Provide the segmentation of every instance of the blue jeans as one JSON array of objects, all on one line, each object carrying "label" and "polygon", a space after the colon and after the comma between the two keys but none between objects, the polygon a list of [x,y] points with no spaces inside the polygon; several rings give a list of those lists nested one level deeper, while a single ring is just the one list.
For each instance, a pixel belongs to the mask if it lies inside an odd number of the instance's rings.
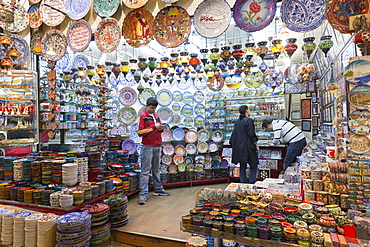
[{"label": "blue jeans", "polygon": [[289,143],[287,149],[286,156],[284,162],[284,170],[286,170],[291,164],[296,162],[297,158],[297,156],[300,156],[304,147],[307,145],[306,138],[304,138],[296,142]]},{"label": "blue jeans", "polygon": [[[258,168],[257,170],[258,165],[257,164],[253,165],[250,164],[250,169],[249,182],[247,183],[252,184],[254,184],[256,182],[257,172]],[[240,183],[246,183],[246,168],[247,164],[240,164]]]},{"label": "blue jeans", "polygon": [[160,178],[160,164],[161,146],[155,147],[143,145],[142,147],[141,154],[141,163],[140,186],[140,190],[139,195],[146,195],[148,192],[149,174],[151,170],[153,181],[154,187],[154,191],[162,191],[163,187]]}]

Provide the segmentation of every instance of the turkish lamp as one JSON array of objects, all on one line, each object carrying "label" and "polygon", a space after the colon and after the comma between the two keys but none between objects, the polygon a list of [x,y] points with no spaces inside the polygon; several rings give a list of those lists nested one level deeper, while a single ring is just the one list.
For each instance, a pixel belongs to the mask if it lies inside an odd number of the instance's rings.
[{"label": "turkish lamp", "polygon": [[6,69],[8,69],[12,67],[13,66],[13,62],[12,61],[9,57],[10,56],[5,56],[1,61],[1,66]]},{"label": "turkish lamp", "polygon": [[127,61],[123,61],[122,63],[121,61],[121,65],[120,70],[123,74],[125,77],[127,74],[130,70],[129,65],[128,67],[129,63]]},{"label": "turkish lamp", "polygon": [[86,76],[86,73],[84,68],[82,67],[78,67],[78,70],[77,75],[81,78]]},{"label": "turkish lamp", "polygon": [[175,68],[179,60],[179,54],[177,53],[171,53],[170,56],[171,57],[169,61],[172,67]]},{"label": "turkish lamp", "polygon": [[199,66],[201,61],[199,60],[198,55],[199,54],[193,53],[189,55],[191,56],[189,57],[191,57],[189,61],[189,64],[193,67],[194,71],[197,67],[198,66]]},{"label": "turkish lamp", "polygon": [[333,45],[333,41],[331,39],[332,36],[328,35],[324,36],[323,35],[320,39],[320,44],[319,42],[318,47],[322,50],[325,55],[326,58],[327,56],[327,54]]},{"label": "turkish lamp", "polygon": [[[68,82],[72,79],[71,74],[69,71],[63,71],[63,74],[62,79],[67,82]],[[94,69],[93,71],[92,69],[93,74],[92,75],[96,74],[95,73]]]},{"label": "turkish lamp", "polygon": [[184,52],[180,52],[180,57],[178,62],[182,64],[184,67],[188,65],[190,60],[189,53],[190,52],[182,51]]},{"label": "turkish lamp", "polygon": [[331,63],[331,75],[330,79],[327,84],[327,91],[330,93],[337,93],[339,88],[338,83],[335,78],[334,73],[334,63]]},{"label": "turkish lamp", "polygon": [[145,70],[142,76],[143,80],[146,82],[148,82],[149,78],[150,80],[151,73],[148,73],[150,72],[146,70],[146,72]]},{"label": "turkish lamp", "polygon": [[219,50],[218,48],[213,48],[209,50],[212,52],[209,56],[209,60],[210,59],[212,63],[216,65],[220,59],[221,57],[219,53],[218,54]]},{"label": "turkish lamp", "polygon": [[237,61],[239,61],[244,55],[244,51],[240,48],[242,48],[242,45],[238,44],[239,45],[234,45],[233,48],[234,50],[232,52],[232,57]]},{"label": "turkish lamp", "polygon": [[200,55],[200,59],[204,66],[205,65],[206,65],[208,61],[209,56],[208,53],[209,50],[207,49],[200,49],[201,54]]},{"label": "turkish lamp", "polygon": [[[226,71],[227,70],[227,66],[225,62],[223,61],[218,64],[218,68],[222,71]],[[216,65],[211,65],[211,68],[214,68],[212,67]]]},{"label": "turkish lamp", "polygon": [[184,70],[181,64],[178,64],[176,68],[176,70],[175,70],[177,75],[181,75],[182,74]]},{"label": "turkish lamp", "polygon": [[140,56],[138,66],[141,71],[143,71],[147,68],[147,64],[146,60],[148,59],[141,57]]},{"label": "turkish lamp", "polygon": [[158,59],[154,57],[149,57],[149,59],[148,57],[149,61],[147,65],[152,73],[154,70],[155,69],[156,69],[158,65],[156,61]]},{"label": "turkish lamp", "polygon": [[13,45],[7,53],[8,56],[14,61],[20,56],[20,52],[18,50],[15,46],[14,43]]},{"label": "turkish lamp", "polygon": [[6,51],[11,44],[12,46],[13,41],[12,40],[8,35],[4,34],[5,35],[0,36],[0,43],[5,49]]},{"label": "turkish lamp", "polygon": [[135,81],[138,83],[140,82],[142,75],[142,74],[141,70],[136,70],[133,76]]},{"label": "turkish lamp", "polygon": [[264,73],[265,73],[266,70],[269,69],[269,66],[266,65],[265,62],[262,62],[260,66],[258,67],[261,72]]},{"label": "turkish lamp", "polygon": [[129,64],[128,66],[132,74],[134,74],[137,69],[139,69],[137,62],[137,59],[131,59],[129,60]]},{"label": "turkish lamp", "polygon": [[314,43],[315,37],[308,37],[303,39],[304,43],[302,47],[302,49],[307,55],[308,60],[315,49],[316,48],[316,44]]},{"label": "turkish lamp", "polygon": [[114,74],[117,79],[119,75],[119,74],[121,71],[120,72],[120,68],[119,64],[114,63],[116,64],[113,65],[112,72]]},{"label": "turkish lamp", "polygon": [[246,49],[244,50],[245,58],[246,61],[251,61],[251,60],[256,53],[256,49],[254,47],[254,43],[253,43],[250,42],[245,44]]},{"label": "turkish lamp", "polygon": [[226,64],[227,62],[232,55],[232,53],[230,51],[230,46],[223,46],[225,47],[221,47],[221,51],[220,56],[223,60]]},{"label": "turkish lamp", "polygon": [[190,80],[191,78],[193,82],[197,77],[197,72],[195,71],[191,71],[190,76]]},{"label": "turkish lamp", "polygon": [[271,50],[271,52],[275,55],[273,56],[277,59],[284,50],[284,48],[282,44],[281,45],[282,40],[278,39],[277,40],[273,40],[272,43],[273,45],[270,50]]},{"label": "turkish lamp", "polygon": [[256,52],[258,56],[260,56],[262,60],[263,60],[266,55],[268,52],[267,41],[262,41],[257,43],[258,47],[256,48]]},{"label": "turkish lamp", "polygon": [[356,44],[357,47],[359,47],[361,52],[362,56],[370,55],[370,40],[368,37],[370,36],[370,32],[364,31],[360,31],[362,32],[358,32],[353,38],[353,43]]},{"label": "turkish lamp", "polygon": [[207,72],[206,75],[208,78],[212,78],[214,76],[215,72],[214,72],[210,70],[210,71]]},{"label": "turkish lamp", "polygon": [[288,55],[290,58],[298,48],[297,44],[296,43],[297,39],[295,38],[289,38],[288,40],[287,38],[287,43],[284,47],[284,49]]},{"label": "turkish lamp", "polygon": [[190,67],[185,67],[183,70],[183,71],[187,76],[191,71]]}]

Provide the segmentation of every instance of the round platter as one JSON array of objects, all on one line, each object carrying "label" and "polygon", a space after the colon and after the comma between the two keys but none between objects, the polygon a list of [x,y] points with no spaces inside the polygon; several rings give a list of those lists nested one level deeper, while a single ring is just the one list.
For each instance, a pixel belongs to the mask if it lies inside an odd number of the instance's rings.
[{"label": "round platter", "polygon": [[231,10],[230,6],[226,1],[222,0],[206,0],[199,4],[194,13],[193,21],[196,31],[202,36],[208,38],[214,38],[220,35],[225,32],[229,25],[231,20]]},{"label": "round platter", "polygon": [[85,68],[90,65],[90,63],[88,57],[82,54],[77,55],[74,59],[73,64],[72,66],[75,68],[81,67]]},{"label": "round platter", "polygon": [[121,37],[121,31],[120,26],[117,20],[113,18],[108,18],[101,20],[99,24],[95,33],[95,40],[98,48],[101,52],[106,53],[110,53],[114,51],[118,47]]},{"label": "round platter", "polygon": [[174,114],[173,117],[173,119],[171,123],[175,125],[180,123],[181,121],[181,116],[177,114]]},{"label": "round platter", "polygon": [[186,117],[191,117],[193,114],[193,107],[191,105],[187,104],[183,106],[181,112],[182,115]]},{"label": "round platter", "polygon": [[263,0],[259,1],[251,0],[237,0],[233,7],[233,17],[236,24],[239,28],[247,32],[252,32],[262,30],[270,24],[274,18],[276,13],[276,0]]},{"label": "round platter", "polygon": [[15,34],[8,34],[8,35],[12,40],[13,41],[13,45],[15,45],[20,54],[20,55],[15,61],[15,63],[19,64],[24,63],[26,62],[30,54],[30,50],[29,45],[28,45],[26,40],[20,36]]},{"label": "round platter", "polygon": [[120,0],[94,0],[93,3],[93,5],[95,13],[101,17],[109,17],[115,14],[120,4]]},{"label": "round platter", "polygon": [[157,97],[158,103],[162,106],[167,106],[171,104],[172,100],[172,93],[167,89],[162,89],[157,92]]},{"label": "round platter", "polygon": [[42,24],[41,13],[40,4],[34,4],[30,6],[27,12],[29,16],[29,26],[32,28],[37,28],[41,26]]},{"label": "round platter", "polygon": [[345,77],[348,82],[354,85],[361,85],[366,83],[370,81],[370,75],[366,72],[369,71],[370,67],[370,61],[359,59],[361,60],[357,60],[353,61],[347,65],[344,72],[343,71],[343,76]]},{"label": "round platter", "polygon": [[213,91],[219,91],[223,88],[224,84],[224,78],[220,76],[216,76],[209,78],[207,82],[207,84],[208,88],[212,90]]},{"label": "round platter", "polygon": [[209,142],[208,146],[209,144],[209,151],[212,152],[217,152],[219,148],[219,147],[218,143],[214,142]]},{"label": "round platter", "polygon": [[212,140],[215,142],[221,142],[223,140],[224,136],[223,132],[221,130],[217,130],[213,132],[212,136]]},{"label": "round platter", "polygon": [[194,119],[191,117],[185,117],[183,120],[184,127],[188,128],[192,128],[194,124]]},{"label": "round platter", "polygon": [[42,54],[47,60],[56,61],[60,59],[65,54],[67,47],[67,40],[63,32],[60,31],[55,29],[53,29],[45,33],[45,34],[42,39]]},{"label": "round platter", "polygon": [[156,97],[155,91],[150,88],[145,88],[140,94],[139,92],[138,100],[139,98],[139,102],[143,105],[146,105],[146,102],[149,97]]},{"label": "round platter", "polygon": [[157,114],[158,114],[160,119],[162,123],[168,124],[171,123],[173,117],[173,113],[171,109],[169,107],[163,106],[157,110]]},{"label": "round platter", "polygon": [[196,131],[192,130],[188,130],[185,134],[185,141],[188,143],[195,143],[198,139],[198,133]]},{"label": "round platter", "polygon": [[0,27],[4,28],[6,31],[11,32],[20,32],[24,30],[28,27],[29,23],[29,16],[26,10],[20,4],[11,2],[9,3],[1,3],[0,6],[2,8],[13,13],[14,18],[15,19],[11,22],[0,21]]},{"label": "round platter", "polygon": [[174,154],[173,160],[176,165],[183,164],[184,160],[184,157],[181,155],[176,154],[175,156]]},{"label": "round platter", "polygon": [[70,71],[72,64],[72,62],[70,56],[68,52],[66,52],[61,59],[57,60],[55,67],[55,70],[58,71]]},{"label": "round platter", "polygon": [[179,91],[175,91],[172,93],[173,99],[173,101],[176,102],[181,102],[183,98],[183,94]]},{"label": "round platter", "polygon": [[[188,143],[186,146],[186,151],[188,155],[192,155],[196,153],[197,149],[195,144],[193,143]],[[190,163],[192,163],[191,161]]]},{"label": "round platter", "polygon": [[184,146],[180,144],[178,145],[176,145],[175,148],[175,154],[181,155],[184,156],[186,155],[186,150]]},{"label": "round platter", "polygon": [[160,10],[156,15],[154,24],[155,28],[154,35],[157,42],[163,46],[168,47],[176,47],[180,45],[185,42],[189,35],[191,30],[191,19],[189,15],[185,9],[179,6],[169,6]]},{"label": "round platter", "polygon": [[154,35],[154,18],[150,12],[143,8],[139,8],[141,9],[136,9],[129,12],[126,16],[123,22],[122,27],[122,32],[125,39],[128,44],[134,47],[138,47],[143,46],[149,43],[152,39]]},{"label": "round platter", "polygon": [[163,155],[162,158],[162,163],[166,165],[170,165],[172,162],[172,156],[168,155]]},{"label": "round platter", "polygon": [[205,125],[205,121],[206,121],[204,117],[200,115],[198,115],[198,116],[194,118],[194,125],[197,127],[204,127]]},{"label": "round platter", "polygon": [[176,103],[173,103],[171,107],[174,112],[180,112],[181,108],[181,107],[180,103],[174,102]]},{"label": "round platter", "polygon": [[198,152],[201,153],[207,153],[208,149],[208,144],[205,142],[198,142],[197,147]]},{"label": "round platter", "polygon": [[43,0],[41,4],[41,16],[43,23],[44,23],[49,26],[57,26],[62,23],[65,18],[65,8],[64,1],[62,0]]},{"label": "round platter", "polygon": [[183,93],[183,103],[186,104],[192,104],[193,102],[193,94],[191,92],[187,91]]},{"label": "round platter", "polygon": [[91,0],[65,0],[65,7],[67,15],[73,20],[79,20],[83,18],[87,14],[90,9],[91,4]]},{"label": "round platter", "polygon": [[194,111],[196,115],[201,115],[202,117],[205,113],[205,106],[202,104],[196,104],[194,107]]},{"label": "round platter", "polygon": [[183,140],[185,135],[185,131],[181,128],[178,128],[174,129],[172,134],[173,138],[175,141],[179,141]]},{"label": "round platter", "polygon": [[136,144],[133,140],[129,139],[127,139],[122,142],[122,150],[126,150],[130,152],[127,154],[131,154],[130,155],[135,153],[136,151]]},{"label": "round platter", "polygon": [[359,135],[365,135],[370,134],[370,111],[364,110],[365,111],[354,110],[349,116],[350,121],[349,119],[348,125],[351,131]]},{"label": "round platter", "polygon": [[282,20],[286,25],[287,28],[295,32],[308,32],[313,30],[319,27],[326,19],[325,14],[325,8],[326,0],[283,0],[281,8],[281,14]]},{"label": "round platter", "polygon": [[351,90],[349,93],[349,100],[350,104],[358,109],[368,109],[369,107],[369,101],[368,97],[370,96],[370,86],[364,85],[360,85],[351,89]]},{"label": "round platter", "polygon": [[171,173],[176,173],[177,171],[177,165],[176,164],[172,164],[168,166],[168,172]]},{"label": "round platter", "polygon": [[143,6],[147,3],[148,0],[134,0],[136,1],[128,0],[122,0],[123,3],[129,8],[135,9],[139,8]]},{"label": "round platter", "polygon": [[368,152],[370,149],[370,140],[367,136],[354,134],[355,135],[350,136],[350,142],[349,147],[350,147],[352,152],[359,154],[363,154]]},{"label": "round platter", "polygon": [[121,104],[129,106],[133,105],[137,100],[137,94],[135,90],[133,88],[129,87],[125,87],[120,90],[119,98],[118,96],[118,98]]},{"label": "round platter", "polygon": [[211,130],[209,130],[203,129],[199,131],[198,134],[198,140],[202,142],[205,142],[209,140],[211,135],[209,131]]},{"label": "round platter", "polygon": [[163,147],[163,153],[166,155],[173,155],[175,150],[173,145],[168,143],[169,144],[164,144]]},{"label": "round platter", "polygon": [[119,120],[122,124],[126,125],[130,125],[134,123],[135,122],[137,118],[137,114],[135,109],[131,107],[127,106],[126,107],[122,107],[119,113]]},{"label": "round platter", "polygon": [[85,50],[89,45],[91,40],[92,35],[92,31],[89,23],[82,19],[81,20],[75,21],[71,23],[67,31],[67,39],[68,45],[72,51],[77,52],[81,52]]},{"label": "round platter", "polygon": [[194,102],[198,103],[202,103],[203,102],[205,97],[203,93],[204,92],[198,91],[197,91],[194,93],[194,97],[193,95]]},{"label": "round platter", "polygon": [[162,133],[161,132],[162,142],[170,142],[172,139],[172,132],[168,129],[164,129]]}]

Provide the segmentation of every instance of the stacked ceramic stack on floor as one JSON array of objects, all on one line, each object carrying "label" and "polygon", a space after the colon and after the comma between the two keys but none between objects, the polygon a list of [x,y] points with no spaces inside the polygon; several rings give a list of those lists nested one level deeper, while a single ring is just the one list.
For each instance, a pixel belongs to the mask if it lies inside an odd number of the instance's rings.
[{"label": "stacked ceramic stack on floor", "polygon": [[78,182],[87,182],[88,180],[88,158],[86,157],[75,158],[74,162],[78,164]]},{"label": "stacked ceramic stack on floor", "polygon": [[90,246],[91,230],[91,214],[84,212],[71,212],[73,213],[66,214],[59,217],[57,222],[56,245],[54,246],[58,247],[73,246],[86,247]]},{"label": "stacked ceramic stack on floor", "polygon": [[37,226],[37,246],[46,246],[45,240],[45,236],[46,232],[52,225],[56,223],[57,219],[57,215],[53,215],[49,214],[51,215],[44,216],[38,219]]},{"label": "stacked ceramic stack on floor", "polygon": [[25,218],[25,247],[37,246],[37,223],[39,219],[43,217],[43,215],[41,214],[33,214]]},{"label": "stacked ceramic stack on floor", "polygon": [[72,186],[76,185],[78,181],[78,164],[76,163],[67,163],[62,165],[62,169],[63,183],[64,184],[71,187]]},{"label": "stacked ceramic stack on floor", "polygon": [[20,246],[24,246],[25,240],[25,218],[33,214],[29,212],[19,212],[21,213],[17,213],[14,218],[13,229],[13,246],[17,247]]},{"label": "stacked ceramic stack on floor", "polygon": [[3,245],[9,245],[13,244],[13,232],[14,218],[16,214],[17,213],[10,213],[4,215],[2,221],[2,227],[1,240]]},{"label": "stacked ceramic stack on floor", "polygon": [[110,235],[111,227],[109,219],[110,209],[111,208],[107,205],[102,203],[93,203],[95,204],[88,205],[85,207],[81,208],[81,211],[91,214],[92,227],[91,230],[91,246],[93,246],[98,245],[107,241],[110,239]]},{"label": "stacked ceramic stack on floor", "polygon": [[129,217],[127,209],[127,204],[128,200],[127,196],[123,195],[114,195],[107,199],[106,203],[110,206],[110,214],[109,216],[112,229],[113,228],[122,226],[128,223],[129,219]]}]

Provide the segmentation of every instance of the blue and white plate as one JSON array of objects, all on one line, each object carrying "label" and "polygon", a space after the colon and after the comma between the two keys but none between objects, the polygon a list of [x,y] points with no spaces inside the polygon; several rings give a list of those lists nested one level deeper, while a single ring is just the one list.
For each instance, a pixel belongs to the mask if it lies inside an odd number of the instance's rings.
[{"label": "blue and white plate", "polygon": [[158,103],[162,106],[166,106],[170,105],[173,99],[172,94],[168,89],[162,89],[158,91],[157,96]]},{"label": "blue and white plate", "polygon": [[191,105],[187,104],[183,106],[181,112],[183,116],[188,117],[192,116],[193,114],[193,107]]},{"label": "blue and white plate", "polygon": [[196,91],[194,94],[194,102],[198,103],[202,103],[204,100],[204,96],[203,92],[199,91]]},{"label": "blue and white plate", "polygon": [[73,64],[73,68],[76,68],[81,67],[85,68],[90,65],[89,59],[84,55],[81,54],[77,55],[74,59]]},{"label": "blue and white plate", "polygon": [[12,34],[8,33],[10,34],[7,34],[12,40],[17,49],[20,53],[20,56],[14,62],[18,64],[26,62],[30,54],[30,49],[28,44],[26,40],[20,36],[18,35]]},{"label": "blue and white plate", "polygon": [[184,126],[187,128],[192,128],[194,125],[194,119],[191,117],[185,117],[183,120]]},{"label": "blue and white plate", "polygon": [[191,92],[187,91],[183,93],[183,102],[186,104],[192,104],[193,102],[193,94]]},{"label": "blue and white plate", "polygon": [[112,111],[114,112],[118,112],[120,107],[120,104],[118,100],[115,100],[111,102],[110,101],[109,106],[112,107]]},{"label": "blue and white plate", "polygon": [[179,141],[184,140],[185,132],[182,128],[177,128],[174,130],[173,131],[172,135],[174,140],[177,141]]},{"label": "blue and white plate", "polygon": [[205,112],[205,106],[202,104],[197,104],[196,106],[195,104],[194,111],[196,115],[199,115],[204,116]]},{"label": "blue and white plate", "polygon": [[173,103],[171,107],[174,112],[180,112],[181,108],[181,104],[176,102],[174,103]]},{"label": "blue and white plate", "polygon": [[194,118],[194,125],[197,127],[204,127],[205,125],[205,118],[202,116],[198,116]]},{"label": "blue and white plate", "polygon": [[66,52],[62,58],[57,61],[55,67],[56,71],[70,71],[72,64],[70,56],[68,52]]},{"label": "blue and white plate", "polygon": [[76,20],[82,19],[88,12],[90,8],[91,4],[91,0],[66,0],[65,3],[65,9],[67,14],[71,19]]}]

